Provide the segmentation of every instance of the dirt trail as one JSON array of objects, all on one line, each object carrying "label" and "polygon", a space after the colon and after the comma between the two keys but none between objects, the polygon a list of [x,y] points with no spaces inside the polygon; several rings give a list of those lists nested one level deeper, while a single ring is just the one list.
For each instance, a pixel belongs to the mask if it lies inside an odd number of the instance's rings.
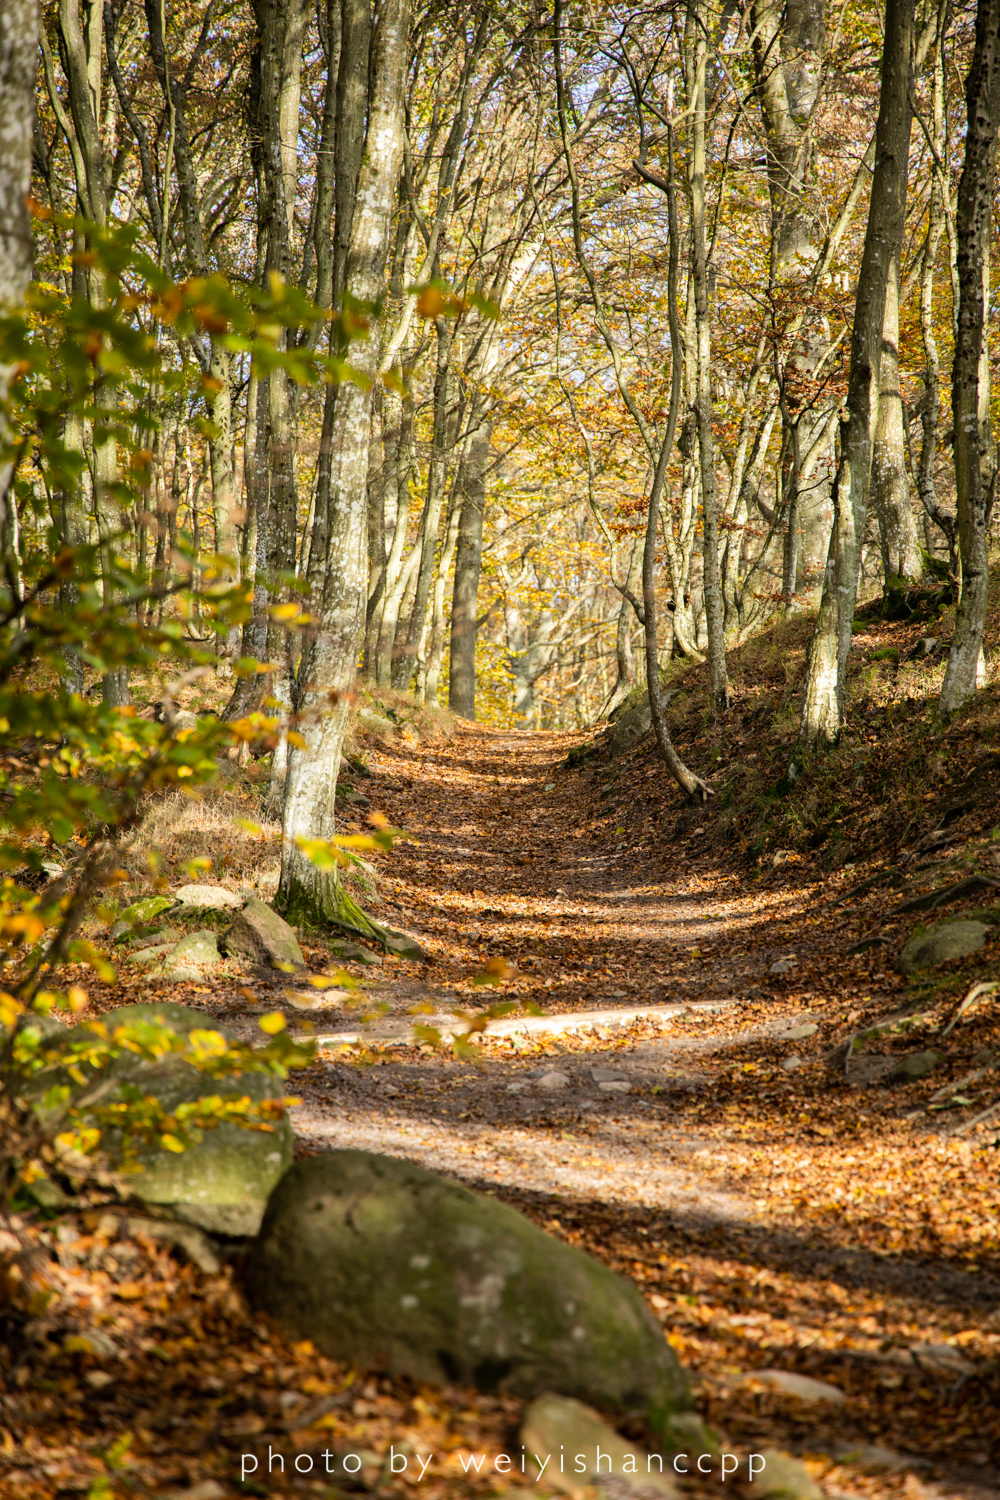
[{"label": "dirt trail", "polygon": [[[984,1499],[1000,1492],[997,1380],[1000,1328],[995,1258],[928,1234],[877,1184],[856,1215],[845,1212],[854,1184],[880,1159],[919,1202],[920,1155],[894,1113],[876,1122],[857,1092],[831,1083],[823,1058],[842,1033],[853,973],[835,972],[806,990],[791,981],[817,935],[818,888],[801,879],[761,893],[709,863],[675,858],[670,833],[660,828],[640,854],[621,843],[601,789],[562,769],[570,737],[461,728],[449,744],[382,751],[371,758],[370,802],[420,840],[399,845],[381,873],[382,917],[416,935],[435,961],[427,966],[392,962],[370,985],[367,1067],[337,1045],[335,1034],[359,1029],[354,1011],[321,1018],[322,1063],[304,1078],[294,1119],[303,1150],[356,1146],[408,1157],[508,1199],[554,1232],[597,1253],[640,1284],[697,1380],[702,1409],[736,1443],[773,1443],[812,1458],[829,1494]],[[432,1048],[373,1043],[420,1020],[432,1023],[460,1006],[469,1014],[499,997],[470,983],[489,958],[501,956],[519,969],[499,995],[558,1017],[585,1011],[663,1007],[661,1016],[546,1037],[486,1038],[474,1062]],[[753,1378],[753,1371],[774,1368],[832,1383],[846,1399],[802,1401]],[[867,1002],[883,981],[891,999],[893,978],[869,966]],[[799,1039],[781,1040],[795,1024],[816,1028]],[[949,1156],[940,1171],[962,1174]]]}]

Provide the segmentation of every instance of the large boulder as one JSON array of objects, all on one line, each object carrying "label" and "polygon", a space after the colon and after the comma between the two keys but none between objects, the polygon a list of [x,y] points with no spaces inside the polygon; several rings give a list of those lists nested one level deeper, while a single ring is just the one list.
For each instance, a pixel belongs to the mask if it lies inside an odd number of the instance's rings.
[{"label": "large boulder", "polygon": [[247,1287],[251,1303],[275,1317],[294,1337],[308,1338],[332,1358],[436,1383],[463,1383],[511,1394],[534,1396],[552,1390],[617,1410],[644,1412],[658,1427],[691,1404],[687,1377],[637,1290],[598,1261],[553,1239],[512,1209],[405,1161],[348,1149],[330,1152],[297,1163],[281,1180],[270,1199],[249,1264]]},{"label": "large boulder", "polygon": [[246,958],[252,962],[288,970],[304,967],[304,959],[294,931],[277,912],[257,897],[251,897],[236,915],[232,924],[222,936],[222,945],[226,955]]},{"label": "large boulder", "polygon": [[[127,1180],[134,1198],[167,1211],[175,1218],[214,1233],[246,1237],[257,1233],[269,1194],[292,1161],[294,1136],[287,1119],[280,1119],[267,1131],[248,1129],[227,1122],[205,1130],[201,1141],[181,1152],[142,1144],[135,1153],[139,1170],[129,1171]],[[135,1085],[173,1112],[179,1106],[215,1094],[227,1099],[248,1096],[255,1103],[285,1096],[284,1081],[272,1073],[254,1072],[212,1077],[174,1055],[149,1063],[124,1053],[111,1066],[109,1074],[117,1080],[116,1089],[100,1101],[113,1104],[122,1085]],[[159,1021],[185,1037],[194,1029],[216,1030],[233,1041],[232,1034],[200,1010],[172,1003],[150,1003],[120,1007],[102,1018],[112,1032],[117,1026]],[[123,1167],[125,1143],[120,1133],[105,1131],[101,1144],[113,1167]],[[83,1028],[64,1028],[67,1040]]]},{"label": "large boulder", "polygon": [[982,947],[991,929],[984,923],[974,920],[962,920],[943,924],[932,930],[912,937],[903,947],[898,963],[899,971],[909,974],[922,969],[936,967],[953,960],[968,956]]}]

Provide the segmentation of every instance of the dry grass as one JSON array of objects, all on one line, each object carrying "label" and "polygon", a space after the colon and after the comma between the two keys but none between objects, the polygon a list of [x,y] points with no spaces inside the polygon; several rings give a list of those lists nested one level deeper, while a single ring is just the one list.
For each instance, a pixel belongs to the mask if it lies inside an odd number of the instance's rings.
[{"label": "dry grass", "polygon": [[451,738],[458,717],[449,710],[435,704],[421,703],[413,694],[390,688],[381,688],[370,682],[359,683],[357,698],[350,711],[345,747],[348,753],[364,754],[365,744],[390,737],[389,731],[365,723],[359,716],[359,710],[368,709],[394,723],[391,739],[412,744],[421,741]]},{"label": "dry grass", "polygon": [[[260,792],[249,778],[239,783],[210,785],[187,792],[172,790],[151,800],[141,824],[123,850],[123,866],[138,884],[151,873],[150,856],[158,873],[172,884],[190,879],[185,867],[192,860],[209,859],[212,879],[244,894],[257,893],[269,900],[277,889],[281,852],[281,826],[279,820],[264,820],[260,812]],[[240,820],[256,825],[257,832],[242,826]]]}]

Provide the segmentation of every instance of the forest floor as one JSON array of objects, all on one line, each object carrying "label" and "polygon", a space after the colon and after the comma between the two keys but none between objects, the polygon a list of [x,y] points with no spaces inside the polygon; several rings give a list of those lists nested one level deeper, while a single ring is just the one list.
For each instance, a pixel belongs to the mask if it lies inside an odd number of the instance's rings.
[{"label": "forest floor", "polygon": [[[827,1496],[898,1500],[982,1500],[1000,1493],[1000,1274],[996,1137],[1000,1117],[977,1119],[1000,1094],[998,1009],[986,995],[942,1038],[968,985],[996,969],[997,941],[919,986],[896,972],[896,955],[920,916],[897,910],[917,893],[992,865],[992,834],[969,831],[932,853],[828,868],[805,856],[747,866],[686,819],[658,764],[640,746],[607,787],[604,770],[565,767],[575,737],[461,727],[408,745],[373,742],[363,788],[373,808],[410,833],[380,865],[378,916],[416,936],[432,960],[356,968],[362,998],[294,1017],[321,1044],[316,1065],[293,1079],[300,1152],[352,1146],[404,1156],[506,1200],[554,1234],[595,1254],[639,1285],[693,1379],[700,1411],[736,1451],[777,1448],[802,1457]],[[504,1484],[461,1477],[454,1451],[501,1449],[515,1430],[521,1403],[358,1375],[248,1318],[238,1297],[238,1264],[211,1276],[144,1239],[133,1246],[96,1212],[51,1235],[64,1284],[52,1307],[44,1371],[28,1360],[19,1396],[0,1415],[0,1490],[18,1500],[83,1493],[189,1496],[331,1494],[316,1477],[279,1476],[239,1485],[240,1450],[307,1451],[318,1436],[344,1437],[377,1455],[405,1439],[438,1451],[420,1492],[440,1495],[489,1494]],[[281,1006],[286,986],[259,972],[216,976],[197,989],[136,979],[90,988],[96,1010],[159,995],[199,1005],[250,1037],[260,1012]],[[414,1023],[442,1032],[500,1000],[516,1009],[459,1048],[412,1036]],[[902,1056],[934,1047],[941,1056],[929,1077],[890,1087],[884,1077]],[[94,1318],[106,1325],[121,1364],[108,1364],[85,1338]],[[491,990],[480,986],[492,959],[514,972]],[[324,945],[304,945],[313,969],[331,968]],[[682,1484],[690,1495],[720,1495],[719,1480]],[[791,1395],[789,1374],[825,1383]]]}]

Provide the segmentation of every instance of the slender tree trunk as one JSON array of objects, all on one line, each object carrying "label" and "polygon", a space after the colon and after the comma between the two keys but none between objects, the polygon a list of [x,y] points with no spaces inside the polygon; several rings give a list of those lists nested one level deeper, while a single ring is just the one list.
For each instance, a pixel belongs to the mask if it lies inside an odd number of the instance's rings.
[{"label": "slender tree trunk", "polygon": [[890,265],[886,296],[879,388],[878,414],[874,436],[872,460],[872,483],[873,501],[878,522],[886,590],[892,578],[906,583],[919,581],[923,571],[915,517],[910,498],[906,460],[899,364],[899,254],[898,249]]},{"label": "slender tree trunk", "polygon": [[[344,893],[334,872],[317,867],[302,848],[300,840],[330,838],[336,829],[335,796],[347,709],[346,695],[354,680],[364,629],[367,594],[367,487],[373,386],[348,383],[338,389],[331,431],[329,509],[323,523],[322,593],[309,603],[319,622],[304,652],[297,683],[295,707],[304,744],[291,750],[285,784],[282,866],[278,900],[283,909],[306,920],[345,923],[370,933],[373,928]],[[408,0],[385,0],[372,32],[367,121],[344,275],[345,291],[362,303],[373,304],[384,290],[391,226],[403,149],[403,102],[408,51]],[[377,322],[369,339],[351,350],[352,362],[371,383],[378,369],[379,345]],[[362,122],[339,120],[337,129],[358,129]]]},{"label": "slender tree trunk", "polygon": [[491,438],[491,424],[483,421],[472,434],[461,472],[462,493],[451,618],[449,708],[469,721],[475,721],[476,651],[478,628],[478,595],[482,556],[483,527],[486,498],[486,480]]},{"label": "slender tree trunk", "polygon": [[693,17],[689,23],[691,38],[688,66],[688,100],[694,111],[688,185],[691,212],[692,284],[695,305],[697,382],[696,411],[700,463],[703,516],[703,584],[708,642],[707,647],[710,701],[715,712],[725,711],[729,703],[729,688],[725,650],[724,608],[719,565],[719,521],[716,489],[714,440],[712,431],[711,338],[705,220],[706,127],[706,88],[707,33],[704,25],[696,25]]},{"label": "slender tree trunk", "polygon": [[672,129],[668,128],[668,156],[669,164],[667,186],[669,247],[668,268],[668,316],[671,350],[671,387],[667,426],[661,447],[649,498],[642,564],[643,618],[648,693],[653,728],[661,754],[672,775],[690,800],[705,800],[711,791],[706,784],[686,766],[675,749],[668,729],[660,679],[655,584],[656,549],[660,500],[676,433],[682,380],[682,349],[677,301],[677,286],[680,251],[680,236],[676,204]]},{"label": "slender tree trunk", "polygon": [[818,619],[810,647],[799,743],[804,750],[821,740],[832,745],[839,738],[870,484],[872,431],[877,405],[887,282],[904,224],[911,116],[909,97],[913,44],[914,0],[888,0],[882,61],[880,105],[876,128],[876,155],[867,228],[856,296],[847,402],[847,420],[842,425],[841,454],[835,487],[835,517]]},{"label": "slender tree trunk", "polygon": [[451,501],[434,589],[426,664],[424,699],[428,702],[437,704],[444,645],[446,617],[445,598],[448,576],[455,557],[461,520],[462,502],[460,493],[456,493]]},{"label": "slender tree trunk", "polygon": [[1000,0],[978,0],[974,51],[966,85],[967,125],[965,156],[957,203],[959,308],[952,383],[958,536],[962,568],[962,589],[949,658],[937,707],[940,717],[947,717],[974,695],[982,669],[982,642],[989,592],[987,528],[993,497],[995,464],[989,406],[990,377],[986,314],[989,303],[989,260],[998,126],[1000,122]]},{"label": "slender tree trunk", "polygon": [[[634,609],[626,597],[619,612],[616,631],[616,681],[610,697],[603,712],[609,716],[635,685],[636,676],[632,639]],[[634,594],[637,587],[641,584],[643,547],[640,535],[636,534],[633,539],[626,582],[629,592]]]},{"label": "slender tree trunk", "polygon": [[396,449],[396,519],[386,567],[387,584],[383,595],[375,660],[375,679],[379,686],[394,686],[395,651],[399,621],[408,590],[419,566],[420,546],[418,541],[404,561],[403,555],[406,544],[410,507],[409,477],[412,463],[412,410],[407,402],[401,412],[398,445]]},{"label": "slender tree trunk", "polygon": [[454,336],[453,324],[440,317],[437,321],[437,361],[434,392],[432,446],[428,466],[427,491],[422,519],[421,556],[413,607],[407,632],[406,649],[421,692],[424,685],[432,585],[448,463],[448,450],[451,358]]},{"label": "slender tree trunk", "polygon": [[[32,139],[35,116],[35,76],[39,29],[38,0],[6,0],[0,7],[0,146],[0,313],[11,312],[23,303],[31,277],[34,249],[27,203],[31,170]],[[4,406],[13,371],[0,363],[0,451],[5,451],[9,437]],[[0,529],[4,525],[13,471],[13,462],[0,457]]]}]

